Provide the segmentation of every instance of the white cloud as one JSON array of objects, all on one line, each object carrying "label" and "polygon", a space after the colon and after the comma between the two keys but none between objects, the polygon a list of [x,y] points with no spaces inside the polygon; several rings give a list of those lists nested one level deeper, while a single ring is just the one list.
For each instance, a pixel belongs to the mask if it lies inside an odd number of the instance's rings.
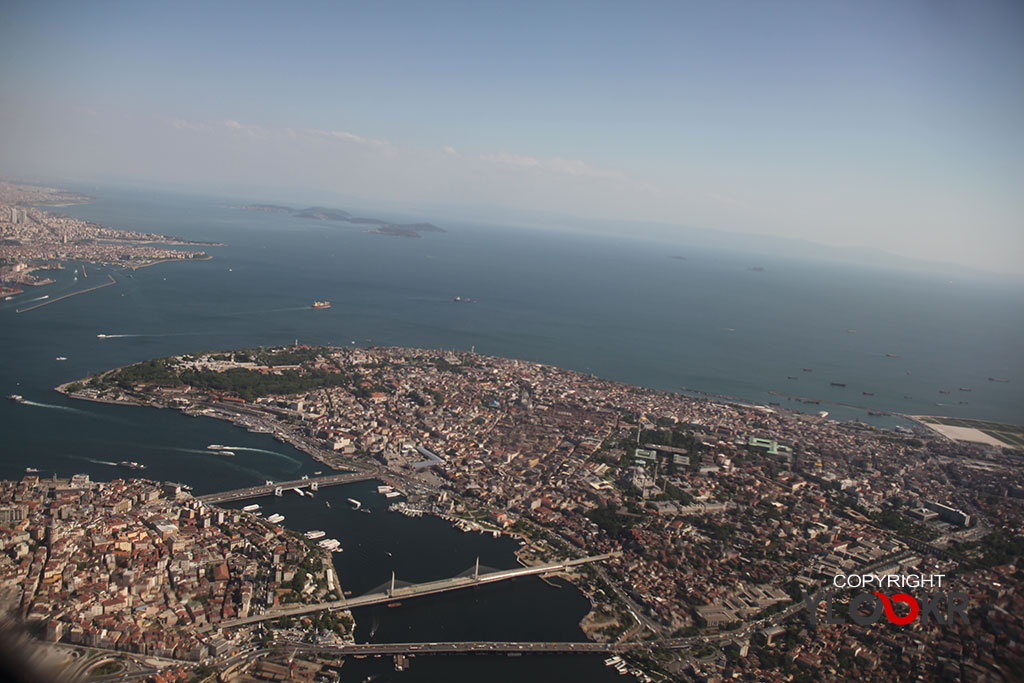
[{"label": "white cloud", "polygon": [[541,159],[529,156],[501,153],[483,155],[479,157],[483,161],[516,168],[543,170],[573,176],[583,177],[624,179],[625,175],[619,171],[591,166],[583,161],[554,157],[547,159]]},{"label": "white cloud", "polygon": [[451,146],[447,145],[443,147],[444,154],[451,156],[460,156],[459,152]]},{"label": "white cloud", "polygon": [[363,137],[347,131],[324,130],[312,129],[304,129],[303,132],[315,136],[338,140],[381,149],[393,150],[391,142]]}]

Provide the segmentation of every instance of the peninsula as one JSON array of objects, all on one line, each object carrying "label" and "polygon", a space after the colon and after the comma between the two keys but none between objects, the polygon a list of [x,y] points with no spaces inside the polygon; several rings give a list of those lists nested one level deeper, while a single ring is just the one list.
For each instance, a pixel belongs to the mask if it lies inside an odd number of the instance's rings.
[{"label": "peninsula", "polygon": [[174,237],[116,229],[37,208],[41,206],[64,206],[92,201],[91,197],[50,188],[0,182],[0,280],[12,283],[12,292],[19,285],[37,285],[51,282],[33,275],[33,271],[58,267],[61,261],[116,265],[134,269],[162,262],[211,258],[205,251],[170,248],[184,246],[220,246],[215,244],[192,242]]},{"label": "peninsula", "polygon": [[[1019,451],[982,444],[964,444],[923,428],[905,434],[758,406],[746,406],[629,386],[545,365],[468,353],[399,348],[341,348],[296,346],[182,355],[135,364],[57,387],[77,399],[167,407],[222,418],[293,443],[331,467],[371,470],[421,492],[418,501],[394,506],[397,512],[438,515],[468,526],[518,534],[527,542],[521,559],[534,563],[599,554],[611,559],[574,570],[571,579],[591,598],[592,610],[582,624],[593,640],[644,644],[628,656],[654,676],[742,676],[763,680],[781,672],[866,677],[879,670],[903,677],[939,678],[948,668],[950,647],[958,652],[958,665],[986,677],[1018,669],[1024,629],[1014,618],[1024,589],[1021,584],[1024,472]],[[835,575],[875,573],[945,574],[944,589],[969,593],[970,625],[923,623],[911,629],[895,628],[884,619],[872,625],[843,624],[809,630],[803,596],[831,586]]]}]

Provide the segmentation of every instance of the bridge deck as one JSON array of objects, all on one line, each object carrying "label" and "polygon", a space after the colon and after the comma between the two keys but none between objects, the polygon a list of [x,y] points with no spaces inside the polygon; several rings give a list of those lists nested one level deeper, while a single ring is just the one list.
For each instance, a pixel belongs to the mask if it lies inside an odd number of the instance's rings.
[{"label": "bridge deck", "polygon": [[393,591],[388,591],[368,594],[354,598],[310,605],[301,605],[289,608],[270,611],[258,615],[223,621],[218,625],[222,628],[231,628],[287,616],[295,616],[325,610],[348,609],[449,591],[526,576],[555,572],[588,563],[602,561],[618,555],[618,553],[609,553],[556,563],[492,572],[474,577],[454,577],[397,588]]},{"label": "bridge deck", "polygon": [[282,482],[276,482],[270,485],[262,485],[198,496],[197,499],[210,504],[236,501],[272,495],[277,488],[288,490],[296,488],[303,488],[315,483],[320,487],[339,485],[379,478],[380,474],[375,474],[359,472],[347,472],[343,473]]}]

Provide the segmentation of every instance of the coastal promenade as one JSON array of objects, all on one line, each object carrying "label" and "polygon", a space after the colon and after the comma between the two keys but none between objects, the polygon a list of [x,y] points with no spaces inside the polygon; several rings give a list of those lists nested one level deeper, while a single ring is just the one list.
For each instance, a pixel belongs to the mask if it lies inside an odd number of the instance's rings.
[{"label": "coastal promenade", "polygon": [[261,486],[256,486],[220,492],[196,497],[201,501],[208,504],[217,504],[273,495],[280,495],[285,491],[307,489],[315,491],[322,487],[346,484],[378,478],[379,474],[359,472],[347,472],[319,477],[305,478],[283,482],[270,482]]},{"label": "coastal promenade", "polygon": [[621,556],[620,552],[615,552],[548,564],[505,570],[500,570],[481,574],[475,570],[471,574],[404,586],[396,586],[392,577],[391,586],[387,589],[354,598],[314,604],[304,605],[270,611],[262,614],[219,622],[221,628],[232,628],[284,617],[291,617],[326,610],[351,609],[375,604],[391,602],[455,590],[527,576],[561,571],[588,563],[597,562]]}]

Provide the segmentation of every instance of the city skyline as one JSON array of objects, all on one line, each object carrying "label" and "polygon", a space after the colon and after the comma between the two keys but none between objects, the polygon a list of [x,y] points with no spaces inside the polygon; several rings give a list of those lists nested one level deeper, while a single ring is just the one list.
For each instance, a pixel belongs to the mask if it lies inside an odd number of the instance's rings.
[{"label": "city skyline", "polygon": [[505,7],[433,2],[429,7],[304,5],[298,12],[268,5],[141,7],[130,5],[15,5],[5,10],[0,72],[8,94],[0,103],[0,142],[7,151],[0,172],[9,177],[59,177],[91,182],[135,182],[236,194],[275,193],[268,199],[319,194],[364,201],[500,212],[508,210],[645,224],[643,236],[680,241],[688,234],[680,226],[803,240],[835,247],[871,248],[912,258],[1020,275],[1023,153],[1021,77],[1024,73],[1024,50],[1017,39],[1024,15],[1013,3],[988,3],[967,9],[923,4],[821,7],[792,2],[767,9],[748,4],[622,7],[611,4]]}]

